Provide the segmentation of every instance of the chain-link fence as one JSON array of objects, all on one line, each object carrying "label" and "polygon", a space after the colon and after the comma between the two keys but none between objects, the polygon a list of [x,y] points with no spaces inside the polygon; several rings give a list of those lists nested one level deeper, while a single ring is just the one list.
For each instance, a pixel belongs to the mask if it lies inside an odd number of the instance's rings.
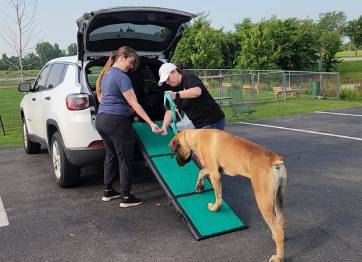
[{"label": "chain-link fence", "polygon": [[214,70],[198,69],[187,70],[192,73],[198,75],[208,89],[212,96],[218,101],[220,105],[230,105],[244,103],[254,103],[270,101],[305,98],[318,98],[339,99],[339,92],[340,82],[339,73],[331,72],[284,71],[252,70],[247,71],[219,69]]}]

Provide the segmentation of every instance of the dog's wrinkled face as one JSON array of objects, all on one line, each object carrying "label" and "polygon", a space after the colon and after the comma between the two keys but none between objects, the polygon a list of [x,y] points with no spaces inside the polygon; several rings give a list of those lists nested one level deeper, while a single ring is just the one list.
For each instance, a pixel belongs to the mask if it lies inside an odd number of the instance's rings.
[{"label": "dog's wrinkled face", "polygon": [[176,157],[176,158],[178,165],[183,166],[191,160],[192,151],[188,145],[185,140],[185,136],[184,132],[186,131],[182,131],[178,133],[172,138],[172,139],[169,144],[169,146],[171,150]]}]

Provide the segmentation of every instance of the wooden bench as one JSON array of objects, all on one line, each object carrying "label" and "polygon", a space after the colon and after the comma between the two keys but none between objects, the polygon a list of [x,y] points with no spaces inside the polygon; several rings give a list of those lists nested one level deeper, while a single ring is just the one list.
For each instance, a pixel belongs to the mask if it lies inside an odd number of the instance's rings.
[{"label": "wooden bench", "polygon": [[226,82],[222,82],[222,87],[225,88],[231,88],[232,87],[232,83]]},{"label": "wooden bench", "polygon": [[259,93],[259,87],[257,85],[252,87],[251,85],[245,84],[247,85],[242,85],[242,88],[244,93],[252,91],[256,91],[254,92]]},{"label": "wooden bench", "polygon": [[[298,99],[299,95],[300,89],[295,88],[291,88],[287,87],[285,90],[286,95],[290,94],[290,96],[296,96]],[[283,93],[283,88],[281,87],[273,87],[273,91],[275,99],[276,100],[277,100],[279,95],[282,97]]]},{"label": "wooden bench", "polygon": [[[230,88],[232,87],[232,83],[224,82],[222,84],[222,88],[226,88],[224,89]],[[203,81],[204,86],[207,88],[209,88],[209,86],[210,86],[208,81]]]}]

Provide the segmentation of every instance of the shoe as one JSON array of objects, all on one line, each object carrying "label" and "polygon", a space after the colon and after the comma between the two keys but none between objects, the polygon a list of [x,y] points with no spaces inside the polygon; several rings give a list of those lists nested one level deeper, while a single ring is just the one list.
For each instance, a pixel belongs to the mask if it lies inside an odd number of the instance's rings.
[{"label": "shoe", "polygon": [[126,208],[128,207],[135,206],[139,205],[143,203],[143,200],[135,197],[136,196],[130,195],[126,195],[128,196],[122,196],[121,199],[120,207]]},{"label": "shoe", "polygon": [[103,201],[107,202],[112,200],[115,199],[119,198],[123,195],[122,194],[112,189],[106,189],[106,191],[105,189],[102,197],[102,201]]}]

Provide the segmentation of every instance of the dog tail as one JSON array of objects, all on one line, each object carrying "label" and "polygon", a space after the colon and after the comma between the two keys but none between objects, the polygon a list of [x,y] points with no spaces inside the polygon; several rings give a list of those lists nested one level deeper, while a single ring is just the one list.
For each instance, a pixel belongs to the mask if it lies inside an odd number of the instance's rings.
[{"label": "dog tail", "polygon": [[283,161],[279,161],[281,162],[275,164],[274,167],[274,175],[276,188],[275,186],[275,199],[274,210],[276,217],[278,223],[284,225],[285,220],[284,215],[284,198],[287,179],[287,171]]}]

